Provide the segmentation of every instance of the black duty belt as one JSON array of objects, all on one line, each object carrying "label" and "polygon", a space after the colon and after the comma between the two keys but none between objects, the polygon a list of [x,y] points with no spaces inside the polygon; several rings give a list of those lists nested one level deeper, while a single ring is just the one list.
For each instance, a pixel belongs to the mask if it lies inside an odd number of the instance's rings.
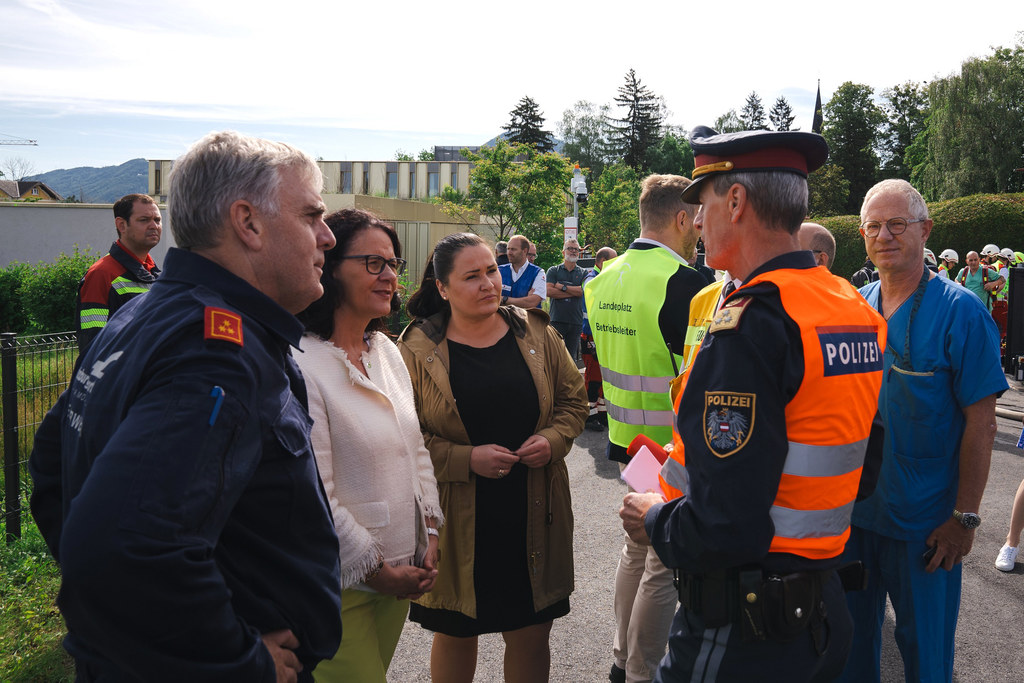
[{"label": "black duty belt", "polygon": [[740,623],[745,640],[790,640],[809,627],[818,634],[827,616],[823,599],[823,587],[833,574],[837,574],[846,590],[863,589],[864,577],[860,563],[852,563],[837,569],[800,572],[783,575],[771,573],[758,566],[701,574],[676,573],[676,585],[680,601],[686,609],[702,618],[705,628],[718,628],[730,623]]}]

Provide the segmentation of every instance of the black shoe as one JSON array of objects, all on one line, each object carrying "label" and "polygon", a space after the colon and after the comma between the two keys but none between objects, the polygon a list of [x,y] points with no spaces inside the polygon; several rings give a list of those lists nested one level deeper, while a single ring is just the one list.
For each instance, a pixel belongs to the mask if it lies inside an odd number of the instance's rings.
[{"label": "black shoe", "polygon": [[625,670],[613,664],[610,671],[609,676],[609,681],[612,683],[625,683],[626,679]]},{"label": "black shoe", "polygon": [[587,418],[585,422],[585,428],[590,431],[601,432],[605,430],[605,426],[601,422],[596,415]]}]

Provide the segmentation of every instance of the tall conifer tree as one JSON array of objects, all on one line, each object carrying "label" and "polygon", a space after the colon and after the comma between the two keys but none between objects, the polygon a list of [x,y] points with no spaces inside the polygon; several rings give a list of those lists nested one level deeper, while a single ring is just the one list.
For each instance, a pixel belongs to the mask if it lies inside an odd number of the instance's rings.
[{"label": "tall conifer tree", "polygon": [[786,131],[793,130],[792,124],[795,119],[792,108],[784,96],[778,97],[769,114],[769,120],[776,131]]},{"label": "tall conifer tree", "polygon": [[612,145],[625,164],[641,172],[647,172],[647,150],[658,143],[661,137],[662,119],[662,107],[659,98],[637,78],[634,70],[630,68],[625,77],[625,84],[619,87],[615,102],[626,110],[624,118],[612,120]]},{"label": "tall conifer tree", "polygon": [[509,122],[502,127],[505,132],[505,139],[511,142],[525,144],[532,144],[539,153],[549,152],[553,150],[553,144],[550,131],[543,130],[544,118],[536,102],[528,96],[524,96],[510,113],[511,118]]}]

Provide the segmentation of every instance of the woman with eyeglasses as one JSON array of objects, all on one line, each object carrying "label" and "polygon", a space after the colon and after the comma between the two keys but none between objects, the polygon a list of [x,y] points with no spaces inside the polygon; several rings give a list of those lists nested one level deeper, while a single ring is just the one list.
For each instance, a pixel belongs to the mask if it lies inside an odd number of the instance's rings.
[{"label": "woman with eyeglasses", "polygon": [[383,682],[409,609],[409,601],[431,590],[437,574],[438,528],[443,520],[432,463],[419,429],[410,376],[394,343],[385,334],[387,317],[399,308],[398,277],[404,269],[400,243],[393,228],[366,211],[348,208],[327,216],[326,221],[338,243],[326,253],[321,280],[325,294],[299,316],[308,329],[296,358],[306,381],[310,414],[313,419],[312,443],[340,542],[343,638],[336,656],[315,668],[316,681]]},{"label": "woman with eyeglasses", "polygon": [[550,664],[549,636],[553,619],[568,614],[573,582],[572,537],[573,521],[567,470],[564,460],[589,411],[582,377],[544,311],[500,305],[502,282],[491,248],[477,235],[462,232],[440,239],[427,263],[421,286],[409,301],[408,309],[415,319],[400,336],[399,347],[412,377],[421,428],[434,463],[447,525],[441,532],[441,564],[434,590],[414,602],[409,617],[434,633],[431,655],[431,680],[456,683],[473,681],[479,634],[501,632],[505,643],[504,681],[528,683],[548,680]]}]

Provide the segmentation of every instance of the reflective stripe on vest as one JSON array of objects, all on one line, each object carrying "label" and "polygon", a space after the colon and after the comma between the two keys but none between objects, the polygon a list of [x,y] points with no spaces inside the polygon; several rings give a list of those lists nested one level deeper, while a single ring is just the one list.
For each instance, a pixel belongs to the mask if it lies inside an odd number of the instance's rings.
[{"label": "reflective stripe on vest", "polygon": [[601,365],[602,379],[617,388],[629,391],[636,391],[658,393],[669,392],[669,384],[673,378],[669,376],[661,377],[649,377],[641,375],[626,375]]},{"label": "reflective stripe on vest", "polygon": [[606,400],[608,417],[624,424],[639,426],[671,427],[674,419],[674,414],[671,410],[667,411],[658,411],[624,408]]},{"label": "reflective stripe on vest", "polygon": [[[685,463],[670,456],[676,450],[675,446],[659,471],[659,478],[662,490],[667,500],[668,500],[689,494],[689,477],[684,464]],[[666,490],[666,485],[671,488],[671,493]]]}]

